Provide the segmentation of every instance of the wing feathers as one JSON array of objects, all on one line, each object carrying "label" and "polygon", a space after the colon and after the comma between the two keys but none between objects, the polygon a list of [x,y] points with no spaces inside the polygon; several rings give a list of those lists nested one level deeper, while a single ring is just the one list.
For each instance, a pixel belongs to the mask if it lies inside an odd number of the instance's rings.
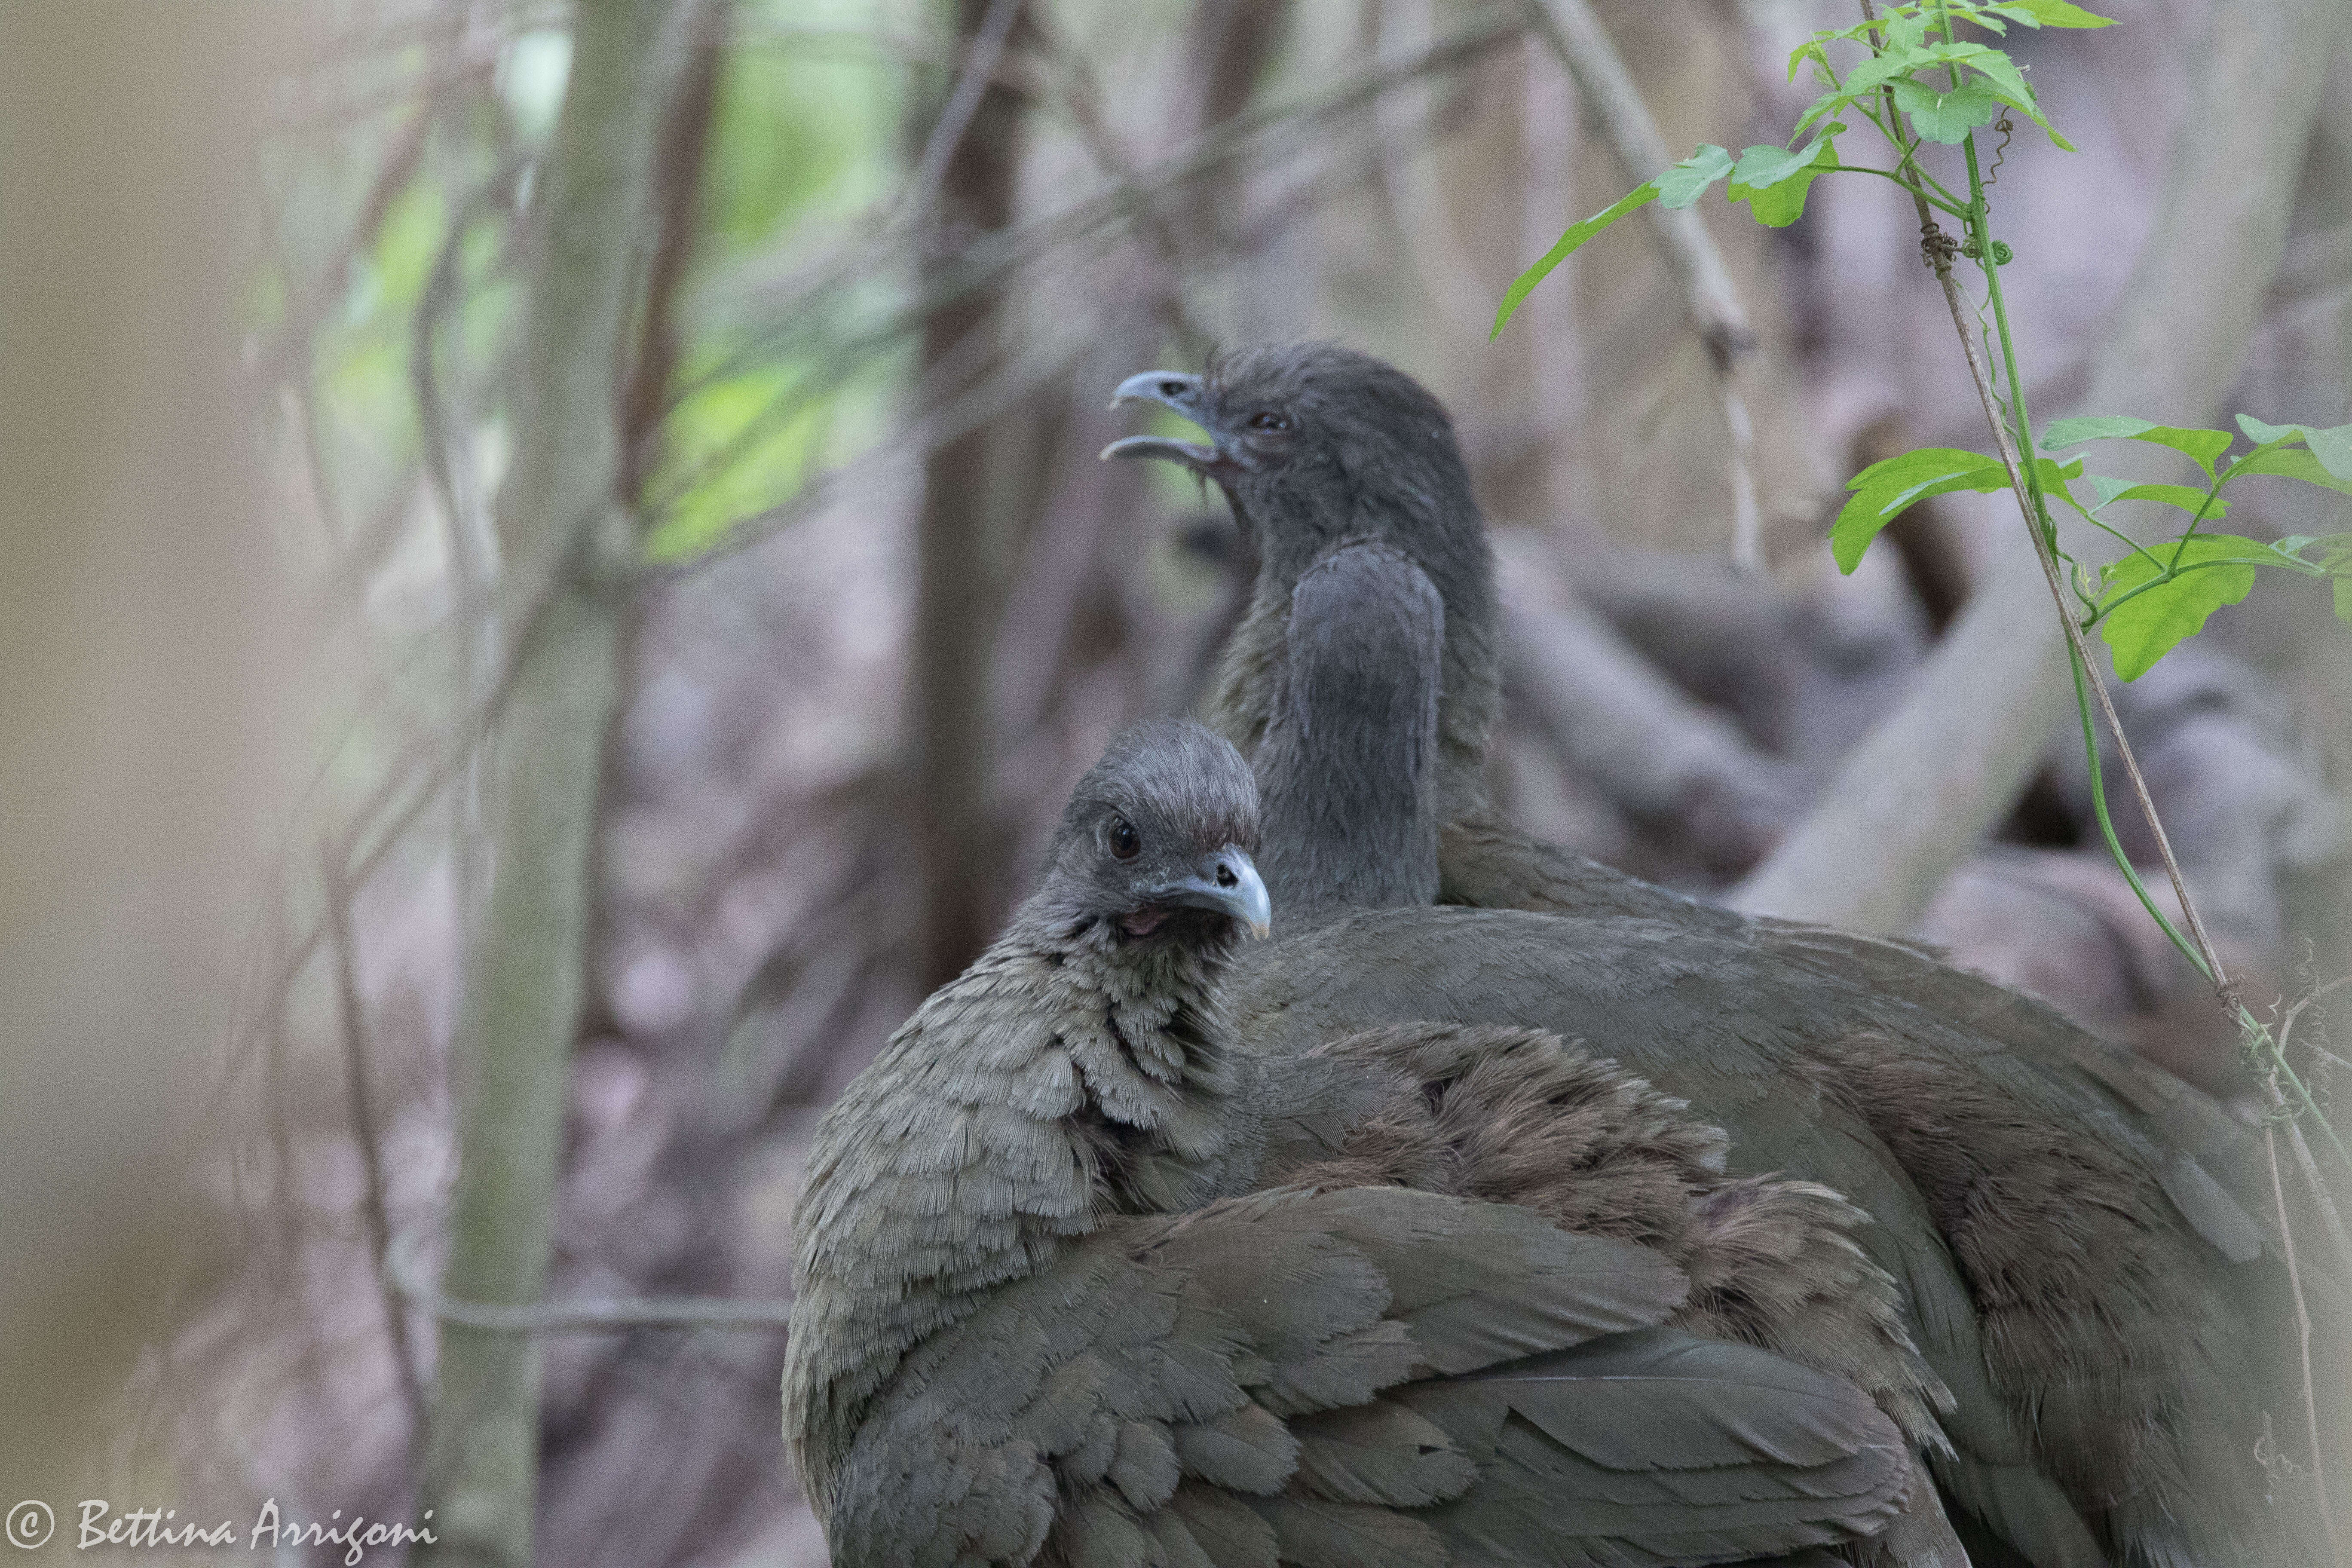
[{"label": "wing feathers", "polygon": [[1385,1509],[1287,1496],[1254,1503],[1255,1510],[1273,1525],[1279,1542],[1282,1562],[1304,1568],[1451,1568],[1452,1558],[1437,1531],[1424,1520]]},{"label": "wing feathers", "polygon": [[1180,1521],[1193,1540],[1219,1568],[1277,1568],[1277,1542],[1274,1528],[1240,1500],[1199,1484],[1187,1484],[1177,1490],[1168,1511]]},{"label": "wing feathers", "polygon": [[1908,1489],[1902,1437],[1859,1391],[1759,1351],[1649,1327],[1674,1311],[1689,1287],[1675,1265],[1641,1247],[1561,1233],[1525,1210],[1391,1187],[1258,1193],[1181,1216],[1116,1220],[918,1349],[877,1397],[845,1462],[828,1530],[838,1563],[1144,1563],[1174,1568],[1276,1568],[1276,1563],[1402,1568],[1521,1561],[1640,1565],[1710,1563],[1854,1539],[1885,1521]]},{"label": "wing feathers", "polygon": [[1456,1373],[1661,1321],[1683,1303],[1690,1288],[1680,1269],[1659,1253],[1626,1243],[1562,1232],[1525,1209],[1374,1186],[1323,1194],[1318,1211],[1336,1232],[1360,1247],[1385,1273],[1393,1299],[1391,1308],[1438,1371]]},{"label": "wing feathers", "polygon": [[1175,1447],[1186,1474],[1240,1493],[1266,1496],[1280,1490],[1297,1466],[1297,1443],[1279,1418],[1257,1405],[1246,1403],[1210,1424],[1177,1427],[1174,1434]]},{"label": "wing feathers", "polygon": [[1475,1486],[1430,1517],[1464,1559],[1622,1564],[1711,1563],[1838,1542],[1874,1531],[1895,1516],[1909,1495],[1911,1472],[1901,1432],[1858,1391],[1756,1349],[1649,1329],[1472,1377],[1414,1384],[1397,1397],[1450,1434],[1482,1464]]},{"label": "wing feathers", "polygon": [[1411,1508],[1424,1507],[1462,1495],[1477,1478],[1477,1466],[1440,1426],[1400,1403],[1385,1401],[1352,1408],[1324,1412],[1295,1421],[1291,1427],[1301,1447],[1294,1490],[1329,1500],[1375,1503]]}]

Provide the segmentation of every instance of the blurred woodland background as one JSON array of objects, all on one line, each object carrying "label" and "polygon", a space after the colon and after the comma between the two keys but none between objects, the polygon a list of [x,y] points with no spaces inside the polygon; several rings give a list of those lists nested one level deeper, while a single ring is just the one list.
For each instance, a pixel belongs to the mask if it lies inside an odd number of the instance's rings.
[{"label": "blurred woodland background", "polygon": [[[377,0],[272,8],[9,5],[0,37],[0,771],[6,1215],[0,1230],[7,1484],[245,1520],[264,1496],[295,1517],[439,1518],[495,1561],[519,1541],[488,1474],[535,1509],[537,1559],[574,1568],[822,1563],[778,1443],[779,1326],[672,1321],[643,1297],[782,1300],[797,1163],[814,1118],[927,990],[961,967],[1019,895],[1067,785],[1123,723],[1192,703],[1254,567],[1221,502],[1160,466],[1096,460],[1137,418],[1105,406],[1120,378],[1264,338],[1335,337],[1397,362],[1452,406],[1503,556],[1512,692],[1496,798],[1533,830],[1699,896],[1728,898],[1841,787],[1915,803],[1916,854],[1811,852],[1808,914],[1927,937],[2226,1095],[2242,1091],[2233,1034],[2105,860],[2070,713],[1988,702],[2016,763],[1980,764],[1953,709],[1857,781],[1840,766],[1906,700],[2018,523],[2002,495],[1919,505],[1848,579],[1822,542],[1848,476],[1906,447],[1988,441],[1907,203],[1875,181],[1823,181],[1797,226],[1767,233],[1716,199],[1701,205],[1750,319],[1762,574],[1733,565],[1734,468],[1713,366],[1647,226],[1625,222],[1573,258],[1490,345],[1495,303],[1526,263],[1634,182],[1518,0]],[[2019,133],[1995,188],[2036,412],[2352,419],[2352,34],[2329,0],[2116,0],[2117,29],[2011,37],[2074,154]],[[2259,1011],[2352,972],[2352,640],[2319,596],[2271,575],[2201,639],[2118,693],[2197,892]],[[1672,151],[1780,139],[1793,44],[1855,18],[1844,0],[1596,0]],[[2232,519],[2254,537],[2341,531],[2338,498],[2287,486]],[[564,1308],[509,1321],[466,1301]],[[2209,47],[2217,11],[2252,42]]]}]

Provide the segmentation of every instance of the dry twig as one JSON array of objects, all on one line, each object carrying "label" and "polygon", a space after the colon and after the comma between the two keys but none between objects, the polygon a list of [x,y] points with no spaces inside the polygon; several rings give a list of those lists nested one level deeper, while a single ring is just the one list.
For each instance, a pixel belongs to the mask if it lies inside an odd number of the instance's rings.
[{"label": "dry twig", "polygon": [[2289,1221],[2280,1173],[2273,1129],[2265,1126],[2264,1138],[2274,1201],[2277,1207],[2285,1263],[2288,1272],[2297,1323],[2301,1379],[2317,1508],[2331,1545],[2336,1541],[2336,1532],[2328,1497],[2316,1412],[2316,1395],[2310,1354],[2311,1324],[2300,1274],[2292,1225]]},{"label": "dry twig", "polygon": [[383,1252],[384,1274],[404,1296],[441,1321],[490,1331],[527,1333],[615,1331],[650,1327],[779,1330],[789,1324],[791,1301],[702,1298],[612,1298],[574,1302],[520,1305],[483,1302],[453,1296],[433,1288],[418,1263],[418,1237],[406,1234],[394,1237]]},{"label": "dry twig", "polygon": [[[1764,570],[1761,514],[1754,456],[1754,426],[1744,382],[1758,353],[1759,340],[1717,244],[1696,209],[1674,209],[1654,203],[1644,209],[1683,296],[1685,312],[1705,346],[1728,434],[1734,519],[1731,557],[1746,572]],[[1639,184],[1655,179],[1674,163],[1633,79],[1588,0],[1524,0],[1535,27],[1567,69],[1631,181]]]},{"label": "dry twig", "polygon": [[[357,978],[357,946],[352,921],[352,892],[347,882],[345,853],[336,846],[320,847],[320,868],[334,963],[335,988],[342,1029],[347,1105],[365,1177],[362,1208],[373,1258],[383,1258],[394,1234],[388,1208],[388,1185],[370,1080],[368,1042],[364,1004]],[[409,1417],[412,1451],[420,1448],[426,1425],[426,1391],[412,1342],[404,1303],[388,1271],[379,1270],[377,1280],[402,1396]]]}]

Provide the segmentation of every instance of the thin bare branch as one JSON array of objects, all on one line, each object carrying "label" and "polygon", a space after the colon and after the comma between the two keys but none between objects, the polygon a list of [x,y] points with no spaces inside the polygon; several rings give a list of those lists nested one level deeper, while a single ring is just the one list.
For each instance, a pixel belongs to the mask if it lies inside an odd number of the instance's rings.
[{"label": "thin bare branch", "polygon": [[[1520,36],[1524,23],[1515,5],[1487,5],[1420,56],[1349,75],[1312,92],[1237,115],[1127,181],[1117,182],[1060,210],[976,241],[909,298],[883,313],[872,325],[843,341],[845,346],[877,346],[894,342],[946,304],[992,287],[1025,264],[1139,215],[1150,204],[1230,161],[1261,150],[1261,143],[1278,135],[1303,136],[1423,75],[1458,68]],[[869,280],[878,256],[862,246],[819,269],[815,278],[762,308],[779,325],[752,336],[741,349],[673,395],[684,397],[698,385],[739,373],[787,341],[824,332],[828,298]]]},{"label": "thin bare branch", "polygon": [[517,1305],[476,1301],[444,1293],[431,1286],[417,1259],[418,1238],[404,1234],[389,1243],[383,1253],[384,1274],[411,1302],[442,1321],[485,1331],[523,1333],[618,1331],[649,1327],[781,1330],[789,1325],[791,1301],[719,1298],[614,1298],[557,1304]]},{"label": "thin bare branch", "polygon": [[[1007,400],[1022,397],[1085,356],[1091,340],[1082,334],[927,411],[919,432],[811,480],[782,504],[743,517],[688,559],[652,563],[646,570],[658,578],[689,574],[798,524],[821,510],[846,480],[884,462],[919,457],[979,422]],[[1268,110],[1244,117],[1266,132],[1309,128],[1426,72],[1460,68],[1517,36],[1519,28],[1498,10],[1491,11],[1402,66],[1368,70],[1306,103],[1287,106],[1300,118],[1294,122]],[[1028,249],[1001,258],[1008,267],[1024,265],[1124,216],[1150,223],[1160,195],[1255,149],[1248,136],[1237,134],[1213,157],[1182,152],[1116,186],[1104,199],[1127,192],[1126,205],[1064,235],[1050,219],[1031,226]],[[961,283],[920,295],[874,328],[840,340],[820,368],[751,419],[712,462],[749,445],[805,401],[824,395],[865,355],[887,347],[918,322],[921,305],[961,292]],[[1290,184],[1267,204],[1262,220],[1237,226],[1224,247],[1227,254],[1244,254],[1269,243],[1275,234],[1338,193],[1354,179],[1319,168]],[[1383,142],[1372,147],[1366,173],[1376,174],[1391,150]],[[656,505],[673,503],[692,476]],[[813,311],[821,283],[802,297]],[[1409,129],[1408,142],[1426,132],[1425,122]]]},{"label": "thin bare branch", "polygon": [[265,384],[289,377],[306,360],[318,325],[341,297],[357,258],[373,243],[394,202],[408,186],[421,164],[431,118],[429,103],[420,103],[396,133],[362,202],[352,226],[317,278],[257,356],[256,377]]},{"label": "thin bare branch", "polygon": [[[368,1038],[364,1003],[357,977],[357,947],[352,919],[353,894],[348,883],[346,855],[341,847],[321,846],[320,866],[342,1036],[347,1105],[363,1170],[362,1214],[370,1239],[371,1258],[383,1259],[394,1236],[388,1207],[388,1186],[370,1079]],[[411,1337],[405,1305],[387,1270],[379,1269],[377,1280],[401,1394],[407,1410],[413,1455],[420,1450],[426,1424],[426,1391]]]},{"label": "thin bare branch", "polygon": [[[1698,211],[1653,203],[1644,208],[1682,296],[1690,322],[1706,348],[1717,398],[1728,430],[1733,510],[1732,560],[1745,571],[1760,573],[1764,567],[1761,511],[1754,457],[1754,426],[1744,379],[1759,342],[1723,256]],[[1524,0],[1536,29],[1573,78],[1580,94],[1631,181],[1638,184],[1656,179],[1674,162],[1631,74],[1588,0]]]},{"label": "thin bare branch", "polygon": [[2273,1127],[2264,1127],[2264,1142],[2297,1324],[2302,1387],[2310,1449],[2309,1456],[2318,1510],[2333,1554],[2340,1560],[2342,1553],[2327,1492],[2324,1451],[2318,1426],[2315,1388],[2310,1354],[2311,1323],[2303,1288],[2293,1228],[2286,1208]]},{"label": "thin bare branch", "polygon": [[929,210],[949,164],[978,111],[983,94],[994,82],[995,68],[1025,0],[990,0],[989,8],[967,48],[954,86],[927,139],[905,194],[905,213],[907,221]]}]

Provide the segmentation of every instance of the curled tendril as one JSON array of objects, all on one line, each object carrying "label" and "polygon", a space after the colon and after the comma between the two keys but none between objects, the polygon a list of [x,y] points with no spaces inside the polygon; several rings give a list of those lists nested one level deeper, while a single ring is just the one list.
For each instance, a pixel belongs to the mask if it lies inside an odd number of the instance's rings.
[{"label": "curled tendril", "polygon": [[[1991,244],[1992,261],[1995,266],[2006,266],[2014,259],[2014,251],[2006,242],[1996,239]],[[1981,259],[1981,252],[1976,241],[1972,239],[1959,246],[1958,254],[1972,259]]]},{"label": "curled tendril", "polygon": [[2001,137],[1981,186],[1989,191],[1995,185],[2013,133],[2013,126],[2008,110],[2003,108],[1994,126]]}]

